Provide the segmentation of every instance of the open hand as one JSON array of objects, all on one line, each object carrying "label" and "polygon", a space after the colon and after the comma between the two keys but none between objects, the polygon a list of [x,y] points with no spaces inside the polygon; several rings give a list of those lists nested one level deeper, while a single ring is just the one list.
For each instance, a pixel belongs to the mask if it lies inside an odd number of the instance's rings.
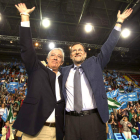
[{"label": "open hand", "polygon": [[130,8],[128,9],[121,14],[120,9],[118,12],[117,16],[118,20],[116,21],[123,22],[128,16],[129,18],[129,16],[132,12],[134,10]]},{"label": "open hand", "polygon": [[14,6],[18,9],[18,11],[21,13],[25,13],[29,14],[34,11],[35,7],[31,8],[32,9],[27,9],[26,5],[24,3],[20,3],[20,4]]}]

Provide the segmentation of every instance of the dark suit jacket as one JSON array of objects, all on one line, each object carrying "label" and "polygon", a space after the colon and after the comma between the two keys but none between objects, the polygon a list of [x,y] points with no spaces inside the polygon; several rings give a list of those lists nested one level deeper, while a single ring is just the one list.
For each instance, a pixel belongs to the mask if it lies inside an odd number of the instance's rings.
[{"label": "dark suit jacket", "polygon": [[[109,117],[108,107],[107,98],[103,81],[103,75],[102,71],[109,61],[113,50],[117,43],[120,35],[120,32],[114,29],[113,29],[108,39],[107,40],[103,45],[100,52],[97,57],[93,56],[84,61],[81,66],[89,82],[93,92],[95,99],[98,111],[102,120],[104,123],[108,121]],[[69,65],[71,66],[68,66],[61,68],[61,72],[63,76],[62,85],[62,90],[66,101],[67,97],[66,92],[66,88],[65,86],[70,70],[73,66],[74,65]]]},{"label": "dark suit jacket", "polygon": [[49,69],[44,66],[37,58],[34,48],[32,45],[32,38],[30,28],[26,27],[20,27],[20,38],[21,52],[21,56],[25,64],[26,69],[28,74],[28,91],[27,96],[24,101],[16,120],[13,126],[14,128],[23,132],[30,135],[35,135],[40,131],[48,117],[50,116],[54,109],[55,107],[56,130],[56,134],[57,140],[63,140],[64,112],[65,103],[64,99],[61,86],[62,86],[62,75],[58,78],[59,80],[61,96],[61,100],[58,102],[56,101],[55,88],[55,82],[56,74]]}]

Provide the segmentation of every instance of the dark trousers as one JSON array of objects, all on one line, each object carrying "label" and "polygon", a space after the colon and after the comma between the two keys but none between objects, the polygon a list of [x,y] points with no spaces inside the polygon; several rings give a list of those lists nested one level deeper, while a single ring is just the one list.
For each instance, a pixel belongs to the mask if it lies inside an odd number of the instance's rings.
[{"label": "dark trousers", "polygon": [[66,120],[65,127],[65,140],[106,140],[106,127],[105,123],[103,123],[99,115],[99,113],[92,113],[91,115],[81,116],[76,116],[66,115],[65,122]]}]

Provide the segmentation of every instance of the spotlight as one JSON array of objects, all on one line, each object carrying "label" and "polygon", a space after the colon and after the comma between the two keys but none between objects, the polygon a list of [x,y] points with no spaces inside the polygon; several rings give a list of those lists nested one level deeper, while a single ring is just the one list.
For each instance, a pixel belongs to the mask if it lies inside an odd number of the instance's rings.
[{"label": "spotlight", "polygon": [[49,48],[52,49],[55,47],[55,44],[52,42],[49,43]]},{"label": "spotlight", "polygon": [[35,42],[35,46],[38,47],[39,45],[39,43],[37,42]]},{"label": "spotlight", "polygon": [[68,48],[71,49],[71,46]]},{"label": "spotlight", "polygon": [[123,38],[127,38],[130,34],[130,30],[126,28],[121,32],[121,34]]},{"label": "spotlight", "polygon": [[90,51],[92,49],[89,48],[88,50]]},{"label": "spotlight", "polygon": [[13,43],[13,41],[10,41],[10,43]]},{"label": "spotlight", "polygon": [[92,24],[88,23],[85,25],[85,30],[86,32],[90,32],[94,29],[93,28]]},{"label": "spotlight", "polygon": [[50,20],[47,18],[42,20],[42,25],[46,28],[50,26]]}]

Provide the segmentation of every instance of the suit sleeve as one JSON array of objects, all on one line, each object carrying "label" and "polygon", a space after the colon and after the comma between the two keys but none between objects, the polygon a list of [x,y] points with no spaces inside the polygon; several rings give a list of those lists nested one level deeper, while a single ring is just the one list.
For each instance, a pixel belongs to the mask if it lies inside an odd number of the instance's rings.
[{"label": "suit sleeve", "polygon": [[38,61],[35,51],[34,46],[33,48],[32,37],[30,27],[20,27],[20,42],[21,52],[21,56],[26,68],[28,74],[32,72],[32,71],[37,69],[38,65]]},{"label": "suit sleeve", "polygon": [[120,33],[120,31],[118,31],[115,29],[113,29],[107,40],[103,45],[101,48],[101,50],[97,57],[97,59],[99,63],[101,66],[102,70],[103,70],[105,66],[106,66],[109,61],[113,50],[117,43],[119,39]]}]

